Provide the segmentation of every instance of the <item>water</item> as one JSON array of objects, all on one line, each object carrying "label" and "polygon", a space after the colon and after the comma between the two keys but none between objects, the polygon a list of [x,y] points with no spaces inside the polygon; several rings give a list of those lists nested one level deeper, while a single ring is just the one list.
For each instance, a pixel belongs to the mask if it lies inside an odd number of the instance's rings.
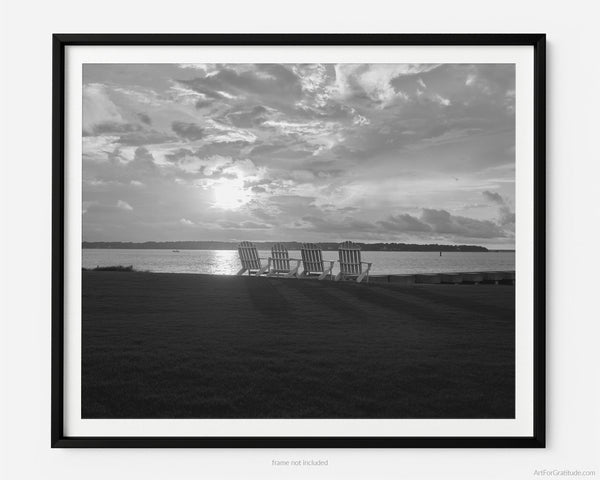
[{"label": "water", "polygon": [[[235,274],[241,267],[237,251],[233,250],[183,250],[176,252],[160,249],[155,250],[145,249],[84,249],[82,263],[83,268],[93,268],[97,266],[132,265],[137,270],[168,273],[196,273],[226,275]],[[402,274],[515,270],[515,252],[446,252],[440,257],[438,252],[399,252],[367,251],[362,253],[362,260],[373,263],[371,271],[372,275],[383,274]],[[324,260],[338,260],[337,251],[323,251]],[[290,251],[290,258],[300,258],[300,251]],[[266,259],[271,255],[269,251],[259,251],[260,256]],[[338,271],[337,261],[334,267],[334,274]]]}]

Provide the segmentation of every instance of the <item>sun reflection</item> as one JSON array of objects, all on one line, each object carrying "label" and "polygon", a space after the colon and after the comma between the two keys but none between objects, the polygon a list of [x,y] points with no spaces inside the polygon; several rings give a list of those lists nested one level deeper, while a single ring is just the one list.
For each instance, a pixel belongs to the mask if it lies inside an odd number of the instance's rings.
[{"label": "sun reflection", "polygon": [[241,265],[238,258],[238,252],[235,250],[215,250],[210,252],[211,261],[209,266],[211,274],[232,275],[238,271]]}]

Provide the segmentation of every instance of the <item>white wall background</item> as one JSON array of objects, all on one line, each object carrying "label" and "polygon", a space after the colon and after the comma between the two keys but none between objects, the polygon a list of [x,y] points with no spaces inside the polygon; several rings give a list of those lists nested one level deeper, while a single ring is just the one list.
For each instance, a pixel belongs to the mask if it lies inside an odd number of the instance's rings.
[{"label": "white wall background", "polygon": [[[0,81],[1,103],[0,188],[2,216],[0,234],[1,316],[0,443],[0,477],[8,479],[75,479],[140,478],[149,479],[250,478],[400,478],[522,479],[535,478],[533,471],[547,469],[594,470],[600,476],[598,404],[599,326],[598,292],[600,265],[598,260],[600,159],[598,154],[599,122],[599,47],[596,2],[579,0],[565,2],[509,0],[485,2],[478,0],[379,1],[235,1],[211,2],[172,0],[162,2],[113,0],[92,2],[70,0],[36,1],[1,0],[1,46]],[[51,33],[174,32],[349,32],[546,32],[548,36],[548,340],[548,447],[544,450],[340,450],[318,451],[265,450],[50,450],[50,266],[51,130]],[[318,458],[329,459],[327,468],[271,468],[271,459]]]}]

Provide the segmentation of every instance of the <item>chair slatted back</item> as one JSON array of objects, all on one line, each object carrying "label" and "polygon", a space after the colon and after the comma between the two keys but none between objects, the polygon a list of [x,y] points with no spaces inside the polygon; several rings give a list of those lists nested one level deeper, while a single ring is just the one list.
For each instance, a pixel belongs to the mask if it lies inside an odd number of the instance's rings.
[{"label": "chair slatted back", "polygon": [[349,241],[341,243],[338,249],[339,253],[340,273],[350,275],[359,275],[362,273],[361,254],[360,246]]},{"label": "chair slatted back", "polygon": [[277,271],[287,272],[291,270],[289,256],[287,248],[281,243],[277,243],[272,246],[271,253],[273,254],[271,255],[273,263],[272,265],[274,270]]},{"label": "chair slatted back", "polygon": [[259,257],[258,252],[255,245],[247,241],[243,241],[238,245],[238,249],[239,257],[243,267],[247,269],[252,271],[261,269],[261,265]]},{"label": "chair slatted back", "polygon": [[301,249],[301,257],[303,264],[305,272],[324,272],[324,267],[321,248],[317,245],[313,243],[303,243]]}]

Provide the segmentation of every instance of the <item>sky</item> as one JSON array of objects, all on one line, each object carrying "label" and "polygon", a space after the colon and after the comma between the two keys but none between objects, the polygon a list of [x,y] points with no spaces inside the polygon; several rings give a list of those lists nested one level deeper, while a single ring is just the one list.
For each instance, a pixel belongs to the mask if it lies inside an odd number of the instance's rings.
[{"label": "sky", "polygon": [[88,64],[83,69],[83,239],[87,241],[173,241],[177,240],[338,241],[468,244],[514,249],[515,143],[515,68],[510,64]]}]

